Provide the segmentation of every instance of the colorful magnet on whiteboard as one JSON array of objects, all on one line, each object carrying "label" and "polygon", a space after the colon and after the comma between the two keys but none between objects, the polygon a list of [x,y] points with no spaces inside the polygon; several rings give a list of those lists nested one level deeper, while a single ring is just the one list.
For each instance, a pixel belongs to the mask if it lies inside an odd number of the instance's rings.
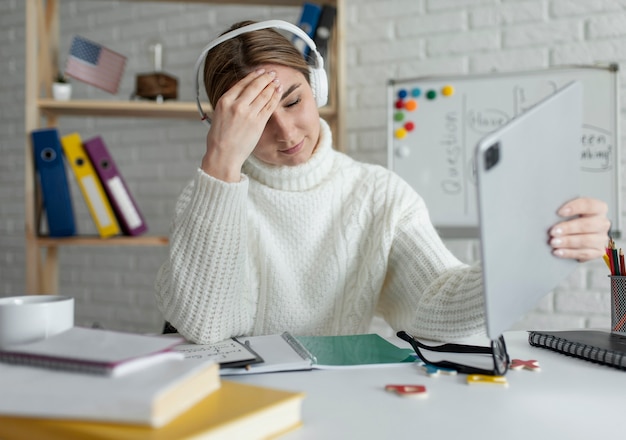
[{"label": "colorful magnet on whiteboard", "polygon": [[424,370],[428,376],[433,377],[441,375],[439,374],[448,375],[456,375],[457,371],[453,369],[444,368],[433,366],[435,365],[428,364],[424,364],[420,366]]},{"label": "colorful magnet on whiteboard", "polygon": [[411,152],[409,148],[407,146],[403,145],[396,147],[395,152],[396,156],[400,158],[405,158],[409,156]]},{"label": "colorful magnet on whiteboard", "polygon": [[444,96],[452,96],[454,93],[454,87],[450,85],[447,85],[442,88],[441,93]]},{"label": "colorful magnet on whiteboard", "polygon": [[537,360],[527,360],[513,359],[510,364],[510,369],[515,370],[519,370],[524,369],[537,372],[540,371],[540,366]]},{"label": "colorful magnet on whiteboard", "polygon": [[398,139],[402,139],[406,137],[407,135],[407,130],[403,127],[402,127],[395,130],[395,137]]},{"label": "colorful magnet on whiteboard", "polygon": [[404,105],[404,101],[400,99],[395,102],[395,108],[398,109],[403,109]]},{"label": "colorful magnet on whiteboard", "polygon": [[417,109],[418,105],[417,101],[413,99],[409,99],[411,100],[406,101],[404,107],[405,109],[409,111],[413,111]]},{"label": "colorful magnet on whiteboard", "polygon": [[393,392],[400,396],[405,397],[411,397],[424,398],[428,396],[427,390],[424,385],[415,385],[411,384],[405,385],[398,385],[393,384],[389,385],[385,385],[385,391]]},{"label": "colorful magnet on whiteboard", "polygon": [[415,126],[415,124],[411,121],[407,121],[404,125],[403,127],[409,132],[414,130]]},{"label": "colorful magnet on whiteboard", "polygon": [[421,89],[419,88],[413,88],[411,92],[411,96],[415,98],[419,98],[417,97],[421,96]]},{"label": "colorful magnet on whiteboard", "polygon": [[467,384],[480,384],[497,385],[501,386],[508,387],[508,383],[505,376],[498,376],[475,374],[471,374],[467,376]]},{"label": "colorful magnet on whiteboard", "polygon": [[404,89],[400,89],[398,92],[397,96],[401,99],[403,99],[407,97],[408,96],[408,92]]},{"label": "colorful magnet on whiteboard", "polygon": [[395,112],[394,115],[394,121],[399,122],[400,122],[404,120],[405,114],[402,112]]},{"label": "colorful magnet on whiteboard", "polygon": [[435,90],[429,90],[426,94],[426,98],[430,100],[432,100],[436,98],[437,94]]}]

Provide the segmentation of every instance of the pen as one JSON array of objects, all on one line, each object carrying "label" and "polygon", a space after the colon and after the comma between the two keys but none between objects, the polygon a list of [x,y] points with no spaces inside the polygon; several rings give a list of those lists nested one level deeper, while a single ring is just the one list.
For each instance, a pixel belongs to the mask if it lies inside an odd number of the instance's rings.
[{"label": "pen", "polygon": [[624,253],[622,249],[620,247],[619,254],[620,274],[622,275],[626,275],[626,266],[624,257]]}]

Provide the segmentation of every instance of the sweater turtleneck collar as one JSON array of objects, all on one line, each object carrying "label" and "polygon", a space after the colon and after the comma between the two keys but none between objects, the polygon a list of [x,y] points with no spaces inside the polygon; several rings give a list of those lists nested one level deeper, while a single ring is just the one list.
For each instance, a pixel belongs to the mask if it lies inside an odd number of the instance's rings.
[{"label": "sweater turtleneck collar", "polygon": [[317,147],[309,160],[302,164],[294,166],[278,166],[265,163],[261,161],[252,155],[247,159],[242,168],[243,171],[248,177],[274,189],[289,191],[300,191],[309,189],[317,185],[327,176],[331,169],[333,164],[332,134],[328,125],[324,120],[320,118],[320,138]]}]

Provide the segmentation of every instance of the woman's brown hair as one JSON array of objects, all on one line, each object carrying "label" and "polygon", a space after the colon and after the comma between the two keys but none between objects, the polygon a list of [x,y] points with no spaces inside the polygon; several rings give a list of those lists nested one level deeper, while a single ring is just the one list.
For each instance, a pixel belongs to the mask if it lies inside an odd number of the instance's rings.
[{"label": "woman's brown hair", "polygon": [[[274,64],[289,67],[301,72],[309,82],[309,68],[301,52],[283,35],[272,28],[268,28],[241,34],[224,42],[213,48],[207,53],[204,66],[204,79],[205,89],[211,105],[215,106],[220,97],[237,82],[257,67],[264,64]],[[225,33],[256,22],[252,21],[243,21],[233,25]]]}]

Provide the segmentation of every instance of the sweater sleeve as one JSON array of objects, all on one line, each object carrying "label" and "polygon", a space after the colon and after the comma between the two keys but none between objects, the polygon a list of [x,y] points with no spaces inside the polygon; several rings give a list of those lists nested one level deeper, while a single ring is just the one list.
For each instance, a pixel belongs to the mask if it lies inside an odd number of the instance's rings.
[{"label": "sweater sleeve", "polygon": [[400,209],[401,216],[396,222],[390,250],[388,269],[379,305],[382,314],[395,331],[404,330],[427,339],[438,340],[453,340],[472,335],[485,333],[484,303],[481,265],[464,265],[448,250],[438,235],[430,221],[427,209],[422,199],[412,191],[408,204],[409,209]]},{"label": "sweater sleeve", "polygon": [[249,181],[244,175],[239,183],[226,183],[213,178],[199,169],[194,180],[186,187],[177,201],[174,218],[171,227],[168,260],[160,267],[155,284],[157,304],[164,317],[188,340],[198,343],[213,343],[234,336],[248,333],[252,327],[256,299],[251,297],[247,275],[247,196]]}]

